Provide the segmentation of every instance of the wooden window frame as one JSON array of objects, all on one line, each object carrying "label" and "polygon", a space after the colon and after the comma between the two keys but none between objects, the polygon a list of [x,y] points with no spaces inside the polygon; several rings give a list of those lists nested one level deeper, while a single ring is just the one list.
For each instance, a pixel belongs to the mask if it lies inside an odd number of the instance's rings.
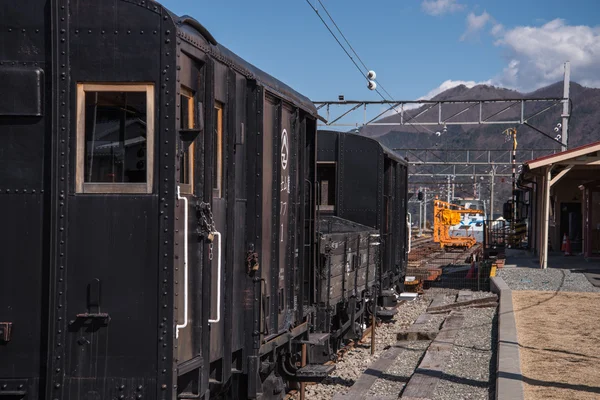
[{"label": "wooden window frame", "polygon": [[[317,201],[317,206],[320,211],[335,211],[337,204],[335,196],[331,201],[335,204],[322,205],[321,202],[321,197],[319,196],[318,203]],[[333,165],[334,169],[334,177],[337,178],[337,172],[338,166],[336,161],[316,161],[316,167],[318,171],[319,165],[329,165],[329,166]],[[322,189],[320,189],[318,194],[321,195],[320,190]],[[320,188],[320,184],[319,187]]]},{"label": "wooden window frame", "polygon": [[[154,85],[146,83],[127,84],[113,83],[77,83],[76,143],[76,171],[75,193],[96,193],[137,194],[152,193],[154,172],[154,136],[155,112]],[[85,95],[86,91],[95,92],[146,92],[146,183],[96,183],[84,181],[85,159]]]},{"label": "wooden window frame", "polygon": [[214,111],[216,113],[217,119],[216,134],[214,138],[215,143],[213,143],[213,147],[217,151],[212,155],[217,157],[216,162],[217,167],[216,184],[213,181],[213,197],[219,198],[223,198],[223,128],[224,106],[225,105],[215,100]]},{"label": "wooden window frame", "polygon": [[[192,142],[187,150],[188,172],[189,183],[179,182],[181,193],[186,194],[194,194],[194,170],[195,142]],[[192,129],[195,127],[196,107],[193,91],[183,86],[180,89],[180,99],[182,95],[187,98],[188,104],[188,126]]]}]

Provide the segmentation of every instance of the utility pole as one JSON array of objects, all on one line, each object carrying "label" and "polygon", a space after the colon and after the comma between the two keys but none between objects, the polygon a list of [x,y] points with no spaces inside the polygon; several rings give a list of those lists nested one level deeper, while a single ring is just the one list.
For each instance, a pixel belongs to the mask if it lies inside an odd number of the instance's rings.
[{"label": "utility pole", "polygon": [[451,201],[451,178],[449,174],[447,177],[447,202],[450,203]]},{"label": "utility pole", "polygon": [[424,199],[423,206],[424,210],[423,212],[424,216],[423,221],[424,219],[424,230],[426,229],[427,213],[427,187],[425,187],[424,190],[423,195],[424,193]]},{"label": "utility pole", "polygon": [[569,100],[570,80],[570,61],[565,62],[564,85],[563,103],[562,122],[562,135],[561,140],[563,144],[562,147],[562,151],[566,151],[568,148],[568,125],[570,114],[569,106],[570,104]]},{"label": "utility pole", "polygon": [[423,224],[423,211],[422,213],[423,205],[423,201],[420,201],[419,204],[419,236],[420,238],[423,234],[423,228],[422,230]]},{"label": "utility pole", "polygon": [[507,140],[512,140],[513,144],[512,149],[512,158],[511,162],[512,166],[512,196],[510,230],[511,234],[514,234],[517,214],[517,203],[516,180],[516,160],[517,138],[517,132],[516,128],[507,128],[503,133],[507,136]]},{"label": "utility pole", "polygon": [[495,178],[496,166],[492,166],[490,173],[491,177],[491,180],[490,184],[491,188],[490,193],[490,215],[488,219],[493,220],[494,218],[494,190]]}]

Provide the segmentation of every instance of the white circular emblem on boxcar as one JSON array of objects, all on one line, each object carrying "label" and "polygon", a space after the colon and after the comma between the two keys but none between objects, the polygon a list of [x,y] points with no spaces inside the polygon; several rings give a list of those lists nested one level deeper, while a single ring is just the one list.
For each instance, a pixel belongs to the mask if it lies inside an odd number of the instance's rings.
[{"label": "white circular emblem on boxcar", "polygon": [[282,133],[281,142],[282,142],[281,151],[281,165],[283,170],[287,169],[288,157],[288,137],[286,129],[284,129]]}]

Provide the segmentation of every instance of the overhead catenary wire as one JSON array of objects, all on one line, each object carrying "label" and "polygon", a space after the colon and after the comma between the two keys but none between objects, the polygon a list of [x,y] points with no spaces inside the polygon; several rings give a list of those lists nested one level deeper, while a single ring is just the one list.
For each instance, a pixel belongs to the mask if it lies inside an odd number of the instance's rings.
[{"label": "overhead catenary wire", "polygon": [[[356,57],[360,63],[364,67],[363,71],[354,58],[338,38],[325,20],[321,15],[316,7],[309,0],[305,0],[316,14],[339,45],[354,65],[360,72],[364,79],[369,80],[367,76],[369,69],[354,49],[333,18],[321,0],[317,0],[320,5],[339,33],[348,46],[350,50]],[[385,101],[392,101],[393,97],[383,86],[380,81],[378,81],[379,87],[386,93],[389,98],[389,100],[377,89],[374,91]],[[413,117],[404,122],[407,123],[414,128],[417,132],[422,133],[418,126],[409,122]],[[396,113],[400,113],[394,104],[392,107]],[[423,127],[427,132],[434,133],[433,131],[426,127]]]},{"label": "overhead catenary wire", "polygon": [[[355,50],[341,30],[321,0],[317,0],[333,24],[352,52],[356,57],[365,70],[368,74],[369,69]],[[380,88],[386,93],[390,100],[394,97],[384,88],[382,84],[378,81]],[[382,95],[376,90],[383,100],[388,100]],[[313,8],[318,14],[318,10],[313,7]]]}]

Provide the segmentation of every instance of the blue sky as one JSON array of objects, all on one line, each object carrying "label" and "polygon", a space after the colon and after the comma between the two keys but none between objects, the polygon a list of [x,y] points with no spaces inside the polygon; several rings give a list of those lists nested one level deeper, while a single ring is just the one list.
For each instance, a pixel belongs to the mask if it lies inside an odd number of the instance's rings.
[{"label": "blue sky", "polygon": [[[321,0],[344,34],[368,67],[376,71],[378,82],[396,99],[410,100],[424,97],[464,81],[471,85],[481,82],[528,91],[562,79],[563,62],[569,59],[572,64],[572,79],[589,86],[600,87],[600,0],[546,0],[542,1],[520,0],[489,1],[451,0]],[[305,0],[231,0],[219,1],[197,0],[163,0],[162,4],[175,13],[191,15],[207,27],[218,41],[248,61],[284,82],[313,100],[335,100],[340,93],[348,99],[379,99],[378,95],[366,88],[366,81],[359,73]],[[317,0],[310,0],[325,18],[325,13]]]}]

